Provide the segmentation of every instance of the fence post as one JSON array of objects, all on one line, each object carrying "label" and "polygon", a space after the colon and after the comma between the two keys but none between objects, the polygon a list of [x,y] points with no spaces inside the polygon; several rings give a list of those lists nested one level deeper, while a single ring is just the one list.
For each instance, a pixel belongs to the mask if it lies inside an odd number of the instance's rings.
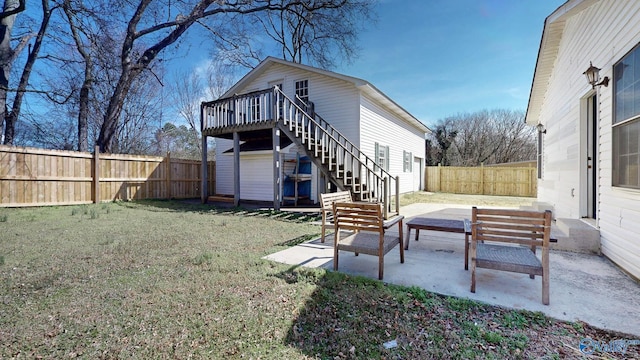
[{"label": "fence post", "polygon": [[481,161],[480,172],[480,178],[481,194],[483,195],[485,194],[484,185],[484,178],[485,176],[484,171],[484,167],[482,162]]},{"label": "fence post", "polygon": [[166,179],[167,195],[167,199],[170,200],[171,198],[171,161],[170,152],[167,152],[165,159],[166,163]]},{"label": "fence post", "polygon": [[442,181],[442,167],[441,163],[438,163],[438,174],[437,191],[440,192],[442,191],[441,183]]},{"label": "fence post", "polygon": [[100,154],[99,146],[94,146],[94,156],[93,163],[94,161],[93,186],[93,202],[97,204],[100,202],[100,182],[99,178],[100,170],[100,161],[99,152]]}]

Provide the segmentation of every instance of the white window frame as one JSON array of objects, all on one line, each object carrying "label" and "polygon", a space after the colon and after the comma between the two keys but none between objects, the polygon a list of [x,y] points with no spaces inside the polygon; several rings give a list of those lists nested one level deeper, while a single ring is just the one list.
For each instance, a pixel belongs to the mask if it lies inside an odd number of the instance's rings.
[{"label": "white window frame", "polygon": [[413,157],[412,152],[404,151],[403,149],[403,172],[412,172]]},{"label": "white window frame", "polygon": [[614,112],[612,130],[612,186],[640,190],[640,99],[640,62],[640,43],[613,65],[613,108]]},{"label": "white window frame", "polygon": [[376,163],[378,166],[386,171],[389,171],[389,146],[387,145],[382,145],[376,142],[375,145],[375,159]]},{"label": "white window frame", "polygon": [[300,98],[305,104],[309,104],[309,80],[307,79],[301,79],[303,80],[299,80],[295,81],[295,92],[296,98]]}]

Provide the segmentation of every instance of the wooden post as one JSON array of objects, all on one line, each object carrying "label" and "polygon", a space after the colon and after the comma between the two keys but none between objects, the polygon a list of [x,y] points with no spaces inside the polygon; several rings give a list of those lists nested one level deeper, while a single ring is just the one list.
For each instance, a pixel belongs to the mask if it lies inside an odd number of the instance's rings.
[{"label": "wooden post", "polygon": [[384,177],[383,180],[383,193],[384,213],[384,219],[388,219],[388,211],[390,204],[389,190],[388,177]]},{"label": "wooden post", "polygon": [[483,195],[485,194],[484,187],[484,168],[483,163],[481,163],[480,172],[480,181],[481,191],[481,195]]},{"label": "wooden post", "polygon": [[207,136],[203,134],[202,139],[202,147],[201,180],[201,203],[206,204],[208,200],[208,168],[207,151],[208,153],[207,144]]},{"label": "wooden post", "polygon": [[165,159],[166,163],[166,185],[167,190],[166,192],[168,201],[169,199],[170,201],[172,195],[171,192],[171,161],[170,152],[167,152]]},{"label": "wooden post", "polygon": [[279,211],[280,209],[280,186],[281,180],[280,161],[280,130],[277,126],[272,129],[273,147],[273,204],[274,210]]},{"label": "wooden post", "polygon": [[234,206],[239,207],[240,197],[240,151],[239,147],[240,147],[239,133],[234,131],[233,136],[234,162],[234,168],[233,166],[234,176]]},{"label": "wooden post", "polygon": [[99,154],[100,154],[99,146],[94,146],[94,159],[93,188],[93,202],[97,204],[100,202],[100,182],[99,178],[100,170],[100,158]]},{"label": "wooden post", "polygon": [[441,163],[438,163],[438,175],[437,190],[438,192],[442,191],[441,185],[442,181],[442,168]]},{"label": "wooden post", "polygon": [[[400,206],[400,200],[399,196],[400,192],[400,183],[399,185],[400,176],[397,176],[396,179],[396,213],[399,214]],[[402,236],[399,237],[402,239]]]}]

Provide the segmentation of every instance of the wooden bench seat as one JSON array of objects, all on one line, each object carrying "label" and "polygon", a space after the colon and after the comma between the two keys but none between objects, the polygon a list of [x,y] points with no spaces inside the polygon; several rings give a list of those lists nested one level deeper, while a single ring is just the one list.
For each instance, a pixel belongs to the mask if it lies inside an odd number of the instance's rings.
[{"label": "wooden bench seat", "polygon": [[517,246],[505,246],[489,244],[478,244],[476,259],[476,266],[482,268],[486,268],[502,270],[506,271],[524,273],[532,275],[543,275],[543,267],[539,258],[528,248]]},{"label": "wooden bench seat", "polygon": [[[549,305],[549,250],[551,221],[552,217],[550,211],[543,212],[507,209],[479,209],[473,206],[471,224],[471,292],[475,293],[476,277],[476,268],[482,268],[528,274],[533,279],[537,275],[542,277],[542,301],[544,305]],[[541,250],[541,258],[537,258],[536,251],[539,246]]]}]

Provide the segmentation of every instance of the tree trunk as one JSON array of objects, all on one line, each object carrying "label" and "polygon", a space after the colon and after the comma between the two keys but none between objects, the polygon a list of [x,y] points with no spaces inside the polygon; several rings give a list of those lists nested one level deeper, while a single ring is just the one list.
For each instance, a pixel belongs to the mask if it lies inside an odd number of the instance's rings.
[{"label": "tree trunk", "polygon": [[203,14],[206,9],[214,0],[202,0],[196,5],[186,21],[178,24],[175,27],[167,36],[152,46],[145,50],[138,60],[134,62],[131,58],[131,53],[134,47],[134,41],[140,36],[140,32],[136,28],[146,8],[149,4],[151,0],[141,0],[136,12],[133,16],[128,25],[127,32],[122,48],[121,57],[122,71],[116,87],[112,96],[111,96],[97,142],[101,152],[111,152],[113,145],[114,135],[117,129],[119,120],[123,107],[124,101],[132,84],[135,79],[143,70],[147,69],[150,64],[163,49],[177,41],[182,34],[198,19],[202,18]]},{"label": "tree trunk", "polygon": [[119,81],[110,100],[105,114],[104,121],[101,127],[98,139],[97,140],[97,144],[101,153],[112,152],[113,148],[113,137],[116,131],[121,113],[123,108],[124,102],[132,82],[131,76],[127,76],[126,70],[123,70]]},{"label": "tree trunk", "polygon": [[[89,152],[88,145],[88,126],[89,100],[89,96],[91,85],[91,80],[85,77],[80,93],[79,105],[78,124],[78,151],[85,152]],[[85,71],[85,76],[88,74]]]},{"label": "tree trunk", "polygon": [[[9,87],[9,78],[14,58],[14,51],[11,47],[11,36],[17,13],[13,13],[12,15],[4,16],[0,20],[0,139],[3,138],[5,119],[7,115],[7,94]],[[18,0],[4,0],[3,14],[11,13],[14,10],[19,8],[20,4]]]},{"label": "tree trunk", "polygon": [[43,17],[42,22],[32,49],[27,58],[18,86],[11,112],[8,114],[5,113],[5,134],[4,145],[13,145],[13,141],[15,133],[15,124],[19,116],[24,95],[27,89],[29,78],[44,38],[51,16],[48,0],[42,0]]},{"label": "tree trunk", "polygon": [[75,22],[71,7],[71,2],[66,0],[63,5],[63,9],[67,17],[77,49],[85,62],[85,67],[84,80],[80,91],[79,102],[78,125],[78,151],[84,152],[88,152],[88,121],[90,94],[92,88],[93,78],[93,62],[91,56],[91,54],[86,51]]}]

